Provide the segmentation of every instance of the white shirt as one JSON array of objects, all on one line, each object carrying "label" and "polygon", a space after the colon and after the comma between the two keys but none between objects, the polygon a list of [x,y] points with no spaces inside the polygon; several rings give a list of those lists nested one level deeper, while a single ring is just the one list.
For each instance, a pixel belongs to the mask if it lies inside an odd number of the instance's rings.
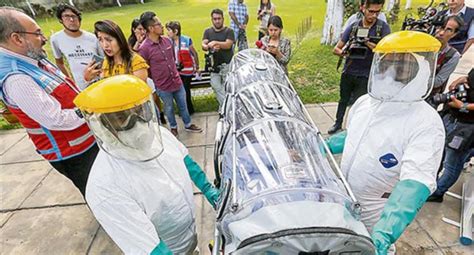
[{"label": "white shirt", "polygon": [[100,47],[97,39],[94,34],[83,30],[81,36],[76,38],[68,35],[62,30],[50,36],[51,46],[53,54],[56,59],[66,58],[74,80],[77,86],[82,90],[87,86],[87,82],[84,80],[84,76],[83,74],[87,64],[91,61],[94,55],[98,55],[103,56],[103,53]]},{"label": "white shirt", "polygon": [[[8,103],[21,109],[24,113],[44,127],[51,130],[72,130],[77,128],[85,123],[84,120],[77,115],[74,109],[61,109],[61,105],[55,98],[51,96],[44,90],[29,76],[25,74],[16,74],[8,77],[5,82],[3,90],[5,99]],[[21,55],[0,47],[0,54],[6,54],[13,55],[26,61],[34,65],[38,66],[38,61],[25,56]]]}]

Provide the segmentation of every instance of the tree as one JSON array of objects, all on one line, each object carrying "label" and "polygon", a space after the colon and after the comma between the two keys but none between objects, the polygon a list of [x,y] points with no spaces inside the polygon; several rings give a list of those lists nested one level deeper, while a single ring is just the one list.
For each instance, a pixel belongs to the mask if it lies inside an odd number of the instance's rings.
[{"label": "tree", "polygon": [[323,29],[323,33],[321,41],[322,44],[328,44],[333,45],[337,43],[339,39],[342,32],[343,19],[344,11],[344,0],[327,0],[327,7],[324,26]]},{"label": "tree", "polygon": [[396,0],[389,0],[385,7],[386,7],[386,11],[389,12],[390,12],[395,4]]}]

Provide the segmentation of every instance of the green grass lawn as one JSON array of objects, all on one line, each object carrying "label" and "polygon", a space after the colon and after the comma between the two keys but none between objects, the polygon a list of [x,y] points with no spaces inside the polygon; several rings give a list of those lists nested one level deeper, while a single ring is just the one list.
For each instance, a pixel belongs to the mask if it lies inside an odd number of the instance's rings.
[{"label": "green grass lawn", "polygon": [[[225,21],[226,25],[230,26],[230,18],[227,13],[227,6],[228,0],[153,0],[142,5],[141,4],[125,5],[121,7],[113,7],[91,12],[86,12],[83,15],[81,28],[93,33],[93,26],[96,21],[106,19],[112,20],[120,26],[127,37],[130,35],[130,25],[133,18],[137,18],[145,11],[154,11],[164,24],[169,21],[176,20],[180,22],[182,27],[182,33],[192,38],[199,53],[201,63],[204,63],[202,50],[200,48],[200,43],[205,29],[211,26],[210,11],[215,8],[221,8],[225,13]],[[281,16],[283,20],[286,34],[292,38],[295,34],[296,30],[302,19],[306,17],[313,16],[313,22],[318,26],[323,23],[326,4],[324,0],[274,0],[277,14]],[[258,21],[256,18],[258,0],[250,1],[246,1],[250,17],[248,28],[248,38],[251,46],[257,40],[258,30]],[[56,18],[44,18],[37,21],[48,37],[63,28]],[[49,42],[46,48],[51,58],[52,57]]]},{"label": "green grass lawn", "polygon": [[[297,29],[302,20],[307,17],[312,16],[313,20],[313,27],[298,47],[293,43],[293,55],[289,67],[290,77],[304,103],[314,103],[335,101],[339,100],[339,85],[340,73],[336,71],[336,65],[338,58],[332,54],[332,46],[320,45],[320,41],[326,9],[326,0],[272,0],[276,7],[276,13],[282,17],[284,24],[284,34],[294,42]],[[93,31],[93,25],[97,20],[110,19],[120,25],[127,37],[130,33],[130,24],[133,18],[138,17],[143,11],[154,11],[163,23],[173,20],[181,21],[183,34],[190,36],[193,40],[199,53],[201,66],[203,66],[203,53],[199,46],[202,38],[203,31],[211,25],[210,12],[213,8],[222,8],[225,12],[226,25],[229,25],[230,18],[227,14],[227,0],[153,0],[143,5],[138,4],[107,8],[83,14],[82,28],[89,31]],[[257,30],[258,22],[256,18],[258,0],[252,1],[246,1],[248,7],[250,18],[248,29],[249,44],[252,48],[257,38]],[[214,95],[194,97],[195,109],[200,112],[217,110],[217,102]],[[62,25],[54,18],[46,18],[37,20],[48,37],[62,29]],[[402,20],[407,12],[404,8],[405,0],[402,1],[398,24],[392,25],[392,32],[400,29]],[[418,6],[428,4],[430,0],[413,0],[411,12],[415,12]],[[46,48],[50,57],[52,56],[49,42]]]}]

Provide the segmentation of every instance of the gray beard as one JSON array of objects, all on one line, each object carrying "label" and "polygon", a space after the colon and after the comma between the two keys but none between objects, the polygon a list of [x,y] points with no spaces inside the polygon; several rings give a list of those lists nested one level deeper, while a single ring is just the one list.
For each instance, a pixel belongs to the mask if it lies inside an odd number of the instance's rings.
[{"label": "gray beard", "polygon": [[43,59],[47,57],[46,52],[41,49],[35,49],[28,45],[28,49],[26,55],[31,58],[39,61],[39,60]]}]

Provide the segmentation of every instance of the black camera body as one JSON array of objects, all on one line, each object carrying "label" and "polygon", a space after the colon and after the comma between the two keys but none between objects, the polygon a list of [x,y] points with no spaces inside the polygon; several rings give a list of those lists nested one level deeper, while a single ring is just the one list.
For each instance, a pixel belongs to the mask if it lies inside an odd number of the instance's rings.
[{"label": "black camera body", "polygon": [[209,49],[208,54],[207,52],[204,56],[205,60],[205,72],[218,72],[220,71],[216,69],[218,68],[214,68],[214,55],[215,51],[211,49]]},{"label": "black camera body", "polygon": [[446,16],[441,14],[442,10],[446,9],[446,4],[442,3],[437,7],[433,7],[429,6],[425,8],[421,8],[417,11],[421,14],[423,14],[422,18],[417,20],[412,17],[407,15],[404,20],[402,26],[402,30],[420,31],[431,35],[435,35],[436,29],[444,24]]},{"label": "black camera body", "polygon": [[434,104],[438,105],[444,103],[448,103],[452,101],[451,96],[453,96],[457,99],[463,101],[463,102],[467,100],[467,92],[464,85],[460,84],[457,89],[440,94],[437,94],[432,97],[433,101]]},{"label": "black camera body", "polygon": [[369,51],[370,50],[366,44],[365,44],[367,40],[374,43],[378,43],[378,40],[379,42],[381,38],[372,36],[369,36],[369,30],[368,28],[358,27],[356,32],[348,41],[343,49],[343,54],[348,54],[348,58],[351,59],[365,59]]}]

